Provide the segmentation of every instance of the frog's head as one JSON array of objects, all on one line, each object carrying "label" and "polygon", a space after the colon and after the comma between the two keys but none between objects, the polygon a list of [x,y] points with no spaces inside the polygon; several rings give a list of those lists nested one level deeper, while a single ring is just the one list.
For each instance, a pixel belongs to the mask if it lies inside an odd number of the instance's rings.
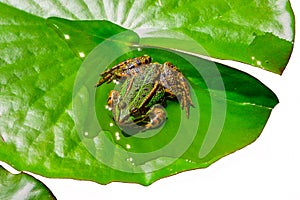
[{"label": "frog's head", "polygon": [[132,108],[124,101],[123,101],[118,92],[114,91],[115,92],[111,93],[108,103],[109,106],[112,110],[113,115],[114,119],[119,125],[123,126],[129,125],[133,123],[133,118],[132,113],[135,113],[137,109],[136,108]]}]

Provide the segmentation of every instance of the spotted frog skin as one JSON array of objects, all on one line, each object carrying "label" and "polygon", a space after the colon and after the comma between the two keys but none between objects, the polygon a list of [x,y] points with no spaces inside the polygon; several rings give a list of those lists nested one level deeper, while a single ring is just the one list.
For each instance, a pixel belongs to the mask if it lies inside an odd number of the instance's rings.
[{"label": "spotted frog skin", "polygon": [[166,119],[166,114],[162,104],[164,105],[167,98],[177,98],[181,105],[182,109],[185,107],[187,119],[189,116],[189,112],[190,106],[193,106],[187,81],[183,75],[174,65],[169,62],[162,64],[156,62],[154,63],[151,62],[151,57],[147,56],[142,56],[124,61],[117,65],[101,73],[102,78],[101,78],[96,85],[97,87],[105,83],[109,83],[114,80],[121,82],[120,89],[111,91],[108,98],[108,106],[112,111],[114,119],[121,127],[137,126],[144,130],[156,128],[162,125]]}]

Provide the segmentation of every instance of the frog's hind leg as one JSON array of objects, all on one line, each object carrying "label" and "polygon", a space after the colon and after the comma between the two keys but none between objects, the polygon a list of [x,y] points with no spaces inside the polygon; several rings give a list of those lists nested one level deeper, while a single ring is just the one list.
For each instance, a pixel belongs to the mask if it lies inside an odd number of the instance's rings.
[{"label": "frog's hind leg", "polygon": [[161,83],[165,88],[166,89],[166,93],[170,95],[168,96],[173,98],[177,97],[181,105],[181,108],[186,110],[186,115],[188,119],[189,117],[189,112],[190,106],[194,107],[191,97],[188,83],[186,79],[183,75],[173,64],[169,62],[165,62],[163,66],[164,68],[163,72],[160,79]]},{"label": "frog's hind leg", "polygon": [[122,73],[117,73],[113,74],[108,74],[104,77],[99,80],[96,84],[95,87],[99,87],[101,85],[106,82],[106,83],[110,83],[111,81],[115,79],[119,79],[124,76],[126,76],[126,74]]},{"label": "frog's hind leg", "polygon": [[145,130],[150,129],[156,128],[162,125],[166,120],[166,113],[163,107],[159,104],[155,104],[148,112],[150,121],[145,125]]},{"label": "frog's hind leg", "polygon": [[149,64],[151,61],[152,60],[150,56],[149,56],[146,55],[138,57],[129,59],[122,62],[105,71],[100,74],[102,76],[106,76],[108,74],[112,74],[116,72],[117,71],[126,71],[126,70],[134,68],[139,66],[143,64]]},{"label": "frog's hind leg", "polygon": [[110,83],[113,78],[113,75],[111,74],[107,74],[107,75],[99,80],[95,85],[95,87],[99,87],[101,85],[105,82],[109,83],[109,81]]},{"label": "frog's hind leg", "polygon": [[147,64],[151,63],[151,57],[146,55],[145,55],[143,56],[142,56],[126,60],[101,73],[101,74],[99,75],[103,77],[97,82],[95,86],[97,87],[101,85],[105,82],[109,83],[113,80],[115,79],[119,79],[124,76],[127,76],[128,74],[124,72],[137,67],[143,64]]}]

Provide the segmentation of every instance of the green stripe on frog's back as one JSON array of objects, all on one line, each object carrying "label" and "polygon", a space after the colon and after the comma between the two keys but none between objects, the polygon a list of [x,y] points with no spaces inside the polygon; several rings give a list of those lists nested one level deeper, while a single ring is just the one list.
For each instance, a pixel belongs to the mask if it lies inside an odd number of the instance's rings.
[{"label": "green stripe on frog's back", "polygon": [[153,88],[154,83],[157,78],[158,74],[158,68],[157,64],[147,64],[149,65],[144,65],[138,68],[138,74],[134,76],[134,79],[133,84],[131,90],[131,94],[127,94],[132,97],[131,98],[130,104],[130,108],[137,107],[135,108],[140,108],[142,107],[145,100],[146,99]]},{"label": "green stripe on frog's back", "polygon": [[133,84],[133,88],[134,87],[132,92],[133,92],[136,94],[132,96],[134,97],[130,103],[131,106],[129,107],[133,107],[140,108],[141,104],[144,102],[144,98],[148,96],[149,92],[151,91],[153,87],[153,83],[149,83],[149,79],[151,79],[151,72],[147,70],[143,70],[143,74],[140,74],[135,76],[135,80]]},{"label": "green stripe on frog's back", "polygon": [[159,88],[156,92],[155,94],[147,104],[147,105],[144,107],[149,108],[158,103],[161,103],[164,99],[165,91],[163,87],[161,86],[163,88]]}]

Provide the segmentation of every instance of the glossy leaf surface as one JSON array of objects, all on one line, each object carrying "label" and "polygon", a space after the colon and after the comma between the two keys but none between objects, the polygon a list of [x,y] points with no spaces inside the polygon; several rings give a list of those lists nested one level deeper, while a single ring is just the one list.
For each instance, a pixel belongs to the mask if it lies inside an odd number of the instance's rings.
[{"label": "glossy leaf surface", "polygon": [[33,177],[29,175],[24,173],[16,174],[12,174],[7,171],[1,166],[0,167],[0,198],[4,200],[8,199],[23,200],[34,200],[38,199],[45,200],[52,200],[56,199],[50,191],[49,191],[47,187]]},{"label": "glossy leaf surface", "polygon": [[[218,159],[251,143],[260,135],[272,109],[278,102],[276,96],[258,80],[244,73],[219,64],[177,52],[150,48],[136,49],[135,45],[138,41],[136,34],[106,21],[77,21],[73,22],[57,18],[43,19],[1,4],[1,30],[0,81],[1,85],[0,102],[0,159],[10,164],[19,170],[24,170],[52,177],[65,177],[95,181],[104,184],[114,181],[134,182],[147,185],[161,178],[191,169],[206,167]],[[125,59],[134,57],[145,53],[151,55],[155,61],[162,63],[166,61],[173,62],[187,78],[193,90],[193,100],[196,106],[191,109],[191,120],[186,119],[177,102],[169,102],[166,108],[168,120],[162,129],[151,138],[143,139],[154,133],[148,132],[140,138],[123,136],[118,128],[111,124],[111,112],[104,110],[108,93],[113,88],[112,84],[95,89],[94,85],[98,78],[98,74],[108,66],[112,66]],[[108,38],[108,46],[97,46],[99,42]],[[175,144],[178,148],[163,148],[167,144]],[[92,125],[93,119],[101,125],[101,129]],[[178,119],[182,126],[178,135],[177,130]],[[211,138],[209,133],[217,133],[217,137]],[[190,131],[189,127],[194,127],[197,131]],[[110,62],[113,55],[117,58]],[[192,126],[196,122],[201,122],[196,126]],[[91,116],[95,111],[96,117]],[[119,132],[119,138],[115,135]],[[93,106],[88,105],[92,102]]]},{"label": "glossy leaf surface", "polygon": [[[222,59],[236,60],[280,74],[282,73],[289,59],[293,47],[294,35],[294,16],[290,4],[288,0],[251,0],[246,2],[242,0],[181,0],[177,1],[169,0],[104,0],[88,1],[78,0],[70,2],[65,0],[50,0],[46,2],[41,0],[24,0],[20,2],[13,0],[1,0],[0,2],[6,3],[41,17],[50,17],[55,16],[70,19],[83,19],[94,20],[105,19],[137,32],[142,39],[142,44],[161,46],[168,48],[175,48]],[[191,38],[201,45],[205,51],[200,51],[192,46],[185,45]],[[176,43],[170,46],[170,41],[166,44],[156,38],[163,38],[176,39]]]}]

